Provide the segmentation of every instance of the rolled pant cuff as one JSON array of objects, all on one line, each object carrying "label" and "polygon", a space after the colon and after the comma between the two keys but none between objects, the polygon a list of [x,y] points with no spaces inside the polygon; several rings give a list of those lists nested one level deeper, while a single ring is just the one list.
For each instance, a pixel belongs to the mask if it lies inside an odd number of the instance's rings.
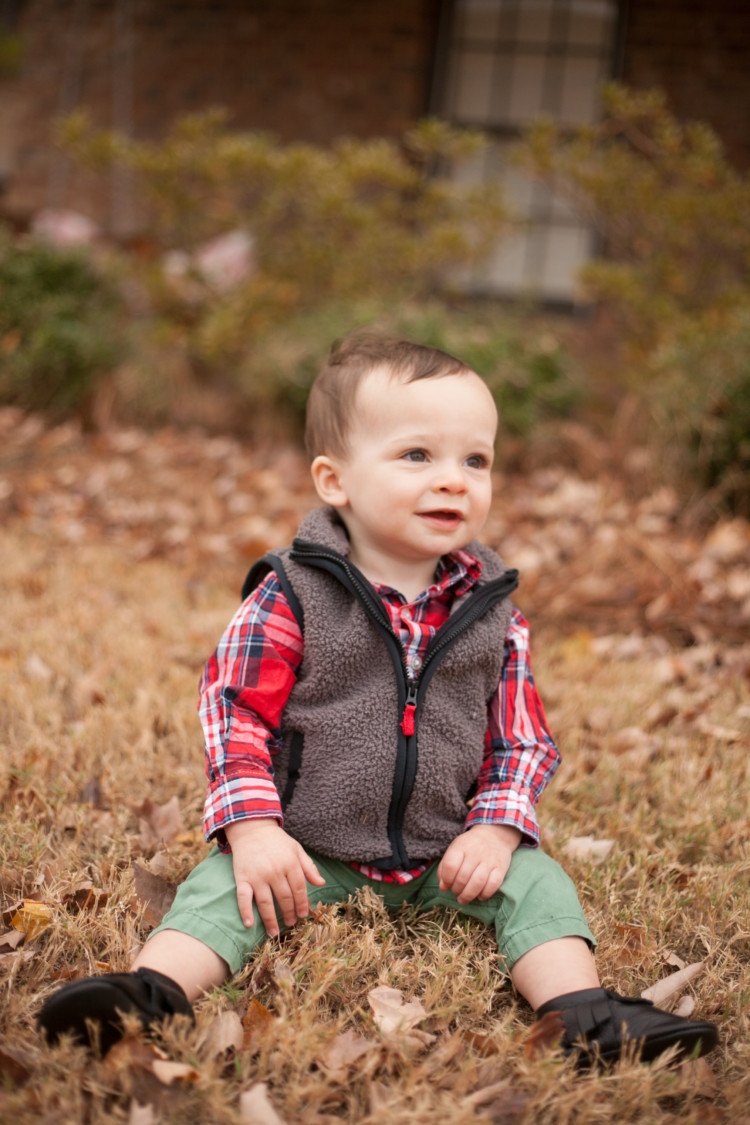
[{"label": "rolled pant cuff", "polygon": [[569,937],[581,937],[593,951],[597,947],[596,939],[580,916],[556,918],[554,922],[546,921],[528,926],[512,934],[504,933],[498,943],[499,956],[504,963],[506,970],[510,970],[513,966],[524,954],[537,947],[548,942]]},{"label": "rolled pant cuff", "polygon": [[232,935],[219,925],[192,911],[181,911],[171,924],[162,924],[153,930],[147,939],[151,940],[155,934],[172,930],[194,937],[212,950],[228,965],[232,977],[242,969],[247,957],[247,950],[236,942]]}]

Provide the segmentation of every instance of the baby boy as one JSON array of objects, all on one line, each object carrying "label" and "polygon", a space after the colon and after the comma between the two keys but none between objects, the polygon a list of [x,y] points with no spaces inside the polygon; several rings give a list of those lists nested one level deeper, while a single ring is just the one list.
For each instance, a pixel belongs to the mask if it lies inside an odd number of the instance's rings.
[{"label": "baby boy", "polygon": [[67,1031],[86,1042],[92,1026],[104,1051],[122,1034],[121,1012],[134,1013],[146,1027],[172,1014],[192,1014],[191,1002],[239,971],[261,942],[302,920],[317,903],[337,903],[367,884],[394,910],[404,903],[457,909],[494,928],[502,965],[537,1015],[559,1011],[565,1030],[560,1047],[580,1060],[618,1058],[625,1040],[635,1040],[645,1061],[674,1046],[682,1053],[704,1053],[716,1046],[716,1027],[705,1021],[684,1019],[601,988],[592,951],[595,945],[570,878],[540,848],[535,803],[560,762],[531,674],[527,622],[509,600],[518,576],[477,540],[488,516],[497,415],[491,393],[476,372],[443,351],[402,340],[354,334],[335,349],[310,391],[306,428],[313,480],[323,506],[304,519],[293,545],[256,563],[245,584],[244,601],[206,667],[200,689],[208,778],[205,832],[217,845],[181,886],[170,911],[138,955],[131,972],[88,978],[69,984],[46,1000],[39,1022],[52,1041]]}]

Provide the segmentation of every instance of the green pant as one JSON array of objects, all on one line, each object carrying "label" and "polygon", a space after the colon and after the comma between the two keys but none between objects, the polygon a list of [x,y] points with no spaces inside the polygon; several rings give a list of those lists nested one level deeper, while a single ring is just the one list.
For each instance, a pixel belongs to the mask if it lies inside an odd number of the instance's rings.
[{"label": "green pant", "polygon": [[[371,880],[342,862],[310,853],[326,885],[319,887],[308,885],[310,906],[345,902],[351,894],[366,884],[381,896],[387,908],[394,910],[409,902],[425,911],[437,906],[455,909],[494,928],[501,960],[507,970],[527,951],[548,941],[566,936],[580,936],[594,947],[596,943],[588,927],[572,881],[555,861],[539,850],[522,846],[514,852],[509,871],[499,891],[487,901],[460,905],[453,893],[439,890],[436,861],[420,877],[402,886]],[[231,856],[215,849],[198,865],[179,888],[172,907],[154,933],[170,929],[190,934],[213,950],[227,963],[232,974],[237,973],[267,935],[256,908],[254,926],[244,927],[238,908]]]}]

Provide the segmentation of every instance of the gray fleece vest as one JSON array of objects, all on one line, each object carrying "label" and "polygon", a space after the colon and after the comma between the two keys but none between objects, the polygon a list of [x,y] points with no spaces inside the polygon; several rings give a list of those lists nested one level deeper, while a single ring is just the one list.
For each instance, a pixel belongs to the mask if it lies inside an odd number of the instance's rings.
[{"label": "gray fleece vest", "polygon": [[455,601],[451,616],[431,641],[416,685],[407,680],[403,649],[379,597],[363,574],[348,561],[349,540],[333,509],[322,508],[307,515],[292,546],[269,555],[253,567],[242,590],[245,597],[273,568],[304,631],[304,657],[282,718],[281,736],[274,758],[275,781],[284,805],[284,828],[304,846],[341,860],[367,862],[383,869],[406,868],[439,857],[465,826],[467,803],[482,767],[488,703],[498,687],[512,607],[507,595],[517,586],[517,572],[507,570],[494,552],[473,540],[467,549],[483,562],[483,575],[473,590]]}]

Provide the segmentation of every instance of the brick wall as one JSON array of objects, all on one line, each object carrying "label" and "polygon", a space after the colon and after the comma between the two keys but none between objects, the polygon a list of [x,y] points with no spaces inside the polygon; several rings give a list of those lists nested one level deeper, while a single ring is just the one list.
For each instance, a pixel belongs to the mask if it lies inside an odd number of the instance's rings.
[{"label": "brick wall", "polygon": [[305,139],[323,144],[340,135],[399,134],[427,111],[440,0],[25,0],[17,23],[23,44],[23,64],[15,81],[0,83],[0,174],[8,174],[3,209],[20,217],[44,205],[75,206],[106,221],[112,216],[111,192],[102,182],[80,174],[49,150],[52,122],[61,111],[85,106],[99,126],[128,125],[137,137],[158,137],[180,115],[218,105],[227,107],[236,128],[271,130],[283,139]]},{"label": "brick wall", "polygon": [[629,0],[625,35],[623,81],[638,87],[659,86],[666,91],[673,109],[680,117],[703,120],[711,124],[723,139],[729,159],[741,168],[750,168],[750,2],[746,0]]},{"label": "brick wall", "polygon": [[[21,220],[42,206],[73,206],[123,230],[129,223],[124,182],[82,173],[51,148],[52,125],[59,113],[86,106],[97,125],[126,127],[139,137],[159,137],[178,115],[216,105],[227,106],[238,129],[269,129],[284,139],[304,139],[324,143],[339,135],[399,134],[427,111],[439,13],[446,0],[14,0],[12,6],[23,45],[22,65],[16,78],[0,80],[0,179],[7,182],[1,210]],[[750,0],[629,0],[623,47],[623,79],[634,86],[663,86],[678,114],[708,120],[723,137],[731,159],[743,168],[750,165]]]}]

